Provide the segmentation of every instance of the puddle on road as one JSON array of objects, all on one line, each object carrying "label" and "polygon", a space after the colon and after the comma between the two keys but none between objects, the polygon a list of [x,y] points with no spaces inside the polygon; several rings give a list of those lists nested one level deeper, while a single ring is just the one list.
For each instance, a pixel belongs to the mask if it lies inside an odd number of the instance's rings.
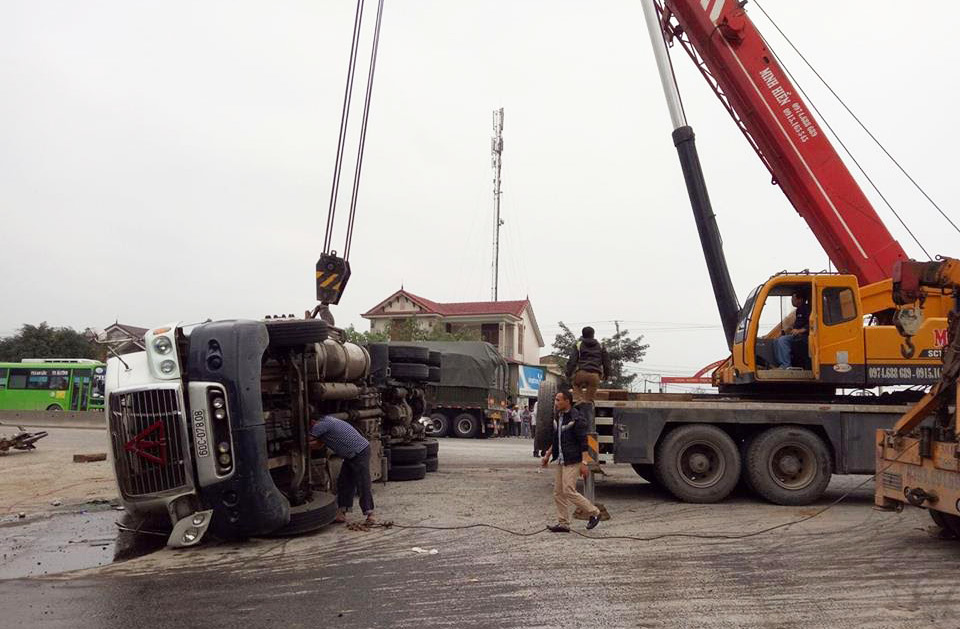
[{"label": "puddle on road", "polygon": [[83,512],[59,513],[33,520],[7,521],[0,527],[0,579],[9,579],[48,575],[68,571],[100,566],[113,562],[114,544],[118,530],[115,523],[121,514],[109,508]]}]

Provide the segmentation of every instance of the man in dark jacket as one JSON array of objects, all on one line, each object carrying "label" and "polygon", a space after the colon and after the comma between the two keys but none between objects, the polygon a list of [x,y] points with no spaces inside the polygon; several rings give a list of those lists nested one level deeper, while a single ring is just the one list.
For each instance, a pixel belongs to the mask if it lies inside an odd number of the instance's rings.
[{"label": "man in dark jacket", "polygon": [[586,529],[592,529],[600,522],[600,510],[576,490],[577,475],[586,477],[588,469],[582,453],[588,450],[587,439],[588,426],[586,418],[572,406],[572,394],[568,391],[564,390],[556,394],[555,403],[556,418],[553,427],[552,445],[548,449],[541,462],[541,467],[547,467],[551,461],[558,461],[555,481],[554,496],[558,517],[558,524],[548,527],[551,532],[570,532],[570,507],[577,507],[590,514]]},{"label": "man in dark jacket", "polygon": [[594,338],[595,332],[592,327],[588,326],[582,329],[582,337],[578,340],[570,354],[566,367],[566,375],[571,384],[575,403],[588,402],[593,402],[599,383],[610,375],[610,360],[606,349]]}]

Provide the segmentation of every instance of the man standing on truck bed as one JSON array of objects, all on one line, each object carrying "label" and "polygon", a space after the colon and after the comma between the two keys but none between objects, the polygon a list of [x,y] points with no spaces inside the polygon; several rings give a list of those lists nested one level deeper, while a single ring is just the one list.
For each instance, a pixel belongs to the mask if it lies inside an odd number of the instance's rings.
[{"label": "man standing on truck bed", "polygon": [[577,475],[585,477],[588,472],[587,464],[583,460],[583,454],[587,449],[587,420],[572,404],[572,394],[565,390],[556,394],[554,403],[556,414],[553,429],[552,443],[541,462],[541,467],[547,467],[550,461],[554,460],[558,462],[554,491],[554,496],[558,517],[558,523],[547,528],[553,532],[570,532],[570,508],[574,506],[591,515],[585,528],[592,529],[600,522],[600,510],[576,490]]},{"label": "man standing on truck bed", "polygon": [[582,336],[575,344],[570,354],[566,367],[566,376],[573,389],[574,404],[579,404],[583,402],[593,402],[599,383],[607,378],[610,374],[610,361],[607,351],[595,338],[595,332],[592,327],[587,326],[582,329]]},{"label": "man standing on truck bed", "polygon": [[346,513],[352,508],[354,496],[359,493],[360,508],[366,517],[366,523],[375,523],[373,514],[374,506],[369,465],[370,443],[349,423],[331,416],[323,416],[318,420],[312,420],[310,428],[310,435],[321,441],[331,450],[344,460],[337,481],[337,493],[338,509],[335,522],[342,523],[346,521]]}]

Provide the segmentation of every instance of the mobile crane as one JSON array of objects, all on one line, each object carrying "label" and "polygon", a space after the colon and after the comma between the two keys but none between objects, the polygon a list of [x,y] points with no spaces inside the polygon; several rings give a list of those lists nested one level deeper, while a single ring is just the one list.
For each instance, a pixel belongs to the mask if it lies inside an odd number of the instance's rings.
[{"label": "mobile crane", "polygon": [[[954,295],[949,288],[924,283],[896,296],[893,267],[912,264],[861,190],[745,10],[746,2],[729,0],[641,0],[674,130],[673,134],[726,338],[732,354],[712,373],[720,395],[613,395],[595,404],[600,459],[631,464],[640,476],[663,485],[682,501],[711,503],[725,498],[739,481],[773,503],[806,505],[822,495],[832,474],[873,473],[876,461],[875,431],[890,427],[920,395],[912,392],[873,397],[838,394],[838,390],[893,385],[931,385],[941,378],[940,354],[947,341],[946,318]],[[688,126],[670,65],[668,45],[679,44],[690,56],[763,163],[824,248],[839,273],[780,273],[754,289],[740,308],[733,289],[695,145],[693,130]],[[760,330],[766,299],[792,295],[797,290],[811,302],[806,351],[794,351],[790,369],[779,369],[772,352],[776,338],[792,323],[790,314],[771,330]],[[541,389],[541,404],[551,391]]]},{"label": "mobile crane", "polygon": [[[893,303],[891,277],[895,263],[908,259],[852,176],[810,110],[745,11],[746,2],[727,0],[644,0],[644,4],[674,126],[673,138],[680,156],[731,355],[712,375],[720,391],[781,396],[791,392],[831,394],[838,388],[933,384],[939,377],[939,348],[945,343],[945,317],[951,306],[938,290],[923,290],[927,313],[922,325],[905,337],[898,319],[914,317],[915,309]],[[693,131],[687,125],[661,40],[678,43],[693,59],[771,175],[819,241],[839,274],[779,274],[751,292],[742,308],[738,309],[695,149]],[[778,369],[772,347],[782,327],[761,331],[760,318],[768,297],[788,296],[797,289],[809,296],[811,309],[807,351],[794,352],[794,369]],[[874,325],[864,326],[864,315],[871,315]]]}]

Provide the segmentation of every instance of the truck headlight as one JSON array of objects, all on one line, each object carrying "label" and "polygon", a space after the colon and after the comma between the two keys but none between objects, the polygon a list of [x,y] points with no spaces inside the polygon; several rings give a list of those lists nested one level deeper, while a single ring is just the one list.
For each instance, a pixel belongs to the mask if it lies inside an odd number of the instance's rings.
[{"label": "truck headlight", "polygon": [[160,363],[160,369],[163,374],[170,374],[175,371],[177,366],[174,360],[166,359]]},{"label": "truck headlight", "polygon": [[164,355],[168,354],[172,351],[173,347],[171,340],[165,336],[161,336],[156,338],[153,345],[154,348],[157,353]]}]

